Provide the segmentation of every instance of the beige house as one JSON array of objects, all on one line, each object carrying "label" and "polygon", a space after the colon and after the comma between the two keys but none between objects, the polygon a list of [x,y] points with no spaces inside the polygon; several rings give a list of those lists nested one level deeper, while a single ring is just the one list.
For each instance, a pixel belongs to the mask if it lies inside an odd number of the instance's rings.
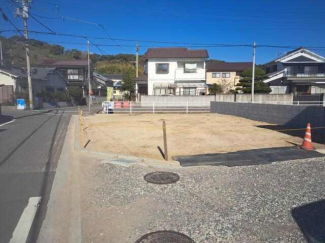
[{"label": "beige house", "polygon": [[207,72],[206,73],[206,83],[207,85],[218,84],[222,87],[224,93],[228,93],[231,90],[235,90],[235,85],[239,82],[240,78],[240,74],[246,69],[251,69],[252,67],[252,62],[207,62],[206,67]]}]

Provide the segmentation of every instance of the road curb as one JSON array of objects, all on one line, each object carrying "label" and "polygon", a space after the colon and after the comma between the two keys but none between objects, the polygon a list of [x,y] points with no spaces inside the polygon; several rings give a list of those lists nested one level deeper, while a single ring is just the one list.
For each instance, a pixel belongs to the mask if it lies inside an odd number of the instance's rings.
[{"label": "road curb", "polygon": [[[59,224],[62,221],[69,221],[69,229],[64,228],[60,230],[68,231],[69,233],[67,237],[69,242],[78,243],[82,243],[81,215],[80,204],[80,188],[73,188],[73,193],[66,198],[64,194],[71,188],[70,181],[70,176],[72,172],[70,171],[72,166],[71,161],[71,155],[73,147],[70,138],[73,138],[74,120],[71,118],[64,142],[62,151],[59,160],[47,206],[47,212],[41,228],[37,242],[41,243],[44,242],[61,242],[58,240],[59,234],[56,230],[55,226],[59,228],[63,226]],[[65,217],[57,218],[61,214],[65,207],[70,214]],[[69,202],[69,198],[71,203],[64,203],[67,201]]]}]

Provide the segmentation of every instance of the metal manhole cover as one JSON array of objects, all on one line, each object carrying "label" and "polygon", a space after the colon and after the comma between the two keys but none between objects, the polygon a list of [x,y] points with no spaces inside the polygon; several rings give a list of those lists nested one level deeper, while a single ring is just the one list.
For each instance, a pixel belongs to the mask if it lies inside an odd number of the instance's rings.
[{"label": "metal manhole cover", "polygon": [[177,232],[171,231],[156,231],[158,232],[153,232],[145,235],[135,242],[138,243],[195,243],[192,239],[185,235]]},{"label": "metal manhole cover", "polygon": [[155,184],[169,184],[177,182],[180,178],[178,174],[171,172],[152,172],[154,173],[150,173],[144,176],[144,178],[147,182]]}]

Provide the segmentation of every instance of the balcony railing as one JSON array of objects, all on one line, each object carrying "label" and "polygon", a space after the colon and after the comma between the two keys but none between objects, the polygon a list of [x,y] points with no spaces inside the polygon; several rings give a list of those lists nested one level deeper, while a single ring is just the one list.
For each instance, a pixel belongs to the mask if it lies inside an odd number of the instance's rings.
[{"label": "balcony railing", "polygon": [[287,77],[302,78],[308,77],[309,78],[323,78],[325,77],[325,73],[286,73],[285,76]]}]

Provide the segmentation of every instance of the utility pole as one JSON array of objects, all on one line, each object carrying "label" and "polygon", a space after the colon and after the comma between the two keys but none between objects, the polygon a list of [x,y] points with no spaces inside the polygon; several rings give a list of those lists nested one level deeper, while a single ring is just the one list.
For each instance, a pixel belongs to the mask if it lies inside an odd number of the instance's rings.
[{"label": "utility pole", "polygon": [[28,43],[28,32],[27,21],[29,17],[29,9],[28,2],[31,2],[31,0],[21,0],[22,4],[22,8],[18,8],[16,12],[16,16],[23,18],[24,24],[24,31],[25,42],[26,57],[27,73],[29,92],[29,104],[30,110],[33,110],[33,101],[32,82],[31,74],[30,59],[30,55]]},{"label": "utility pole", "polygon": [[1,65],[3,66],[4,65],[3,60],[3,53],[2,42],[0,39],[0,55]]},{"label": "utility pole", "polygon": [[138,43],[136,43],[136,77],[138,77],[138,55],[139,47]]},{"label": "utility pole", "polygon": [[254,103],[255,101],[254,96],[255,80],[255,68],[256,52],[256,42],[254,42],[253,47],[253,61],[252,76],[252,80],[251,95],[251,102]]},{"label": "utility pole", "polygon": [[89,84],[88,88],[89,90],[88,94],[89,100],[88,99],[89,107],[89,114],[91,111],[91,83],[90,68],[90,43],[88,39],[87,43],[88,49],[88,86]]}]

